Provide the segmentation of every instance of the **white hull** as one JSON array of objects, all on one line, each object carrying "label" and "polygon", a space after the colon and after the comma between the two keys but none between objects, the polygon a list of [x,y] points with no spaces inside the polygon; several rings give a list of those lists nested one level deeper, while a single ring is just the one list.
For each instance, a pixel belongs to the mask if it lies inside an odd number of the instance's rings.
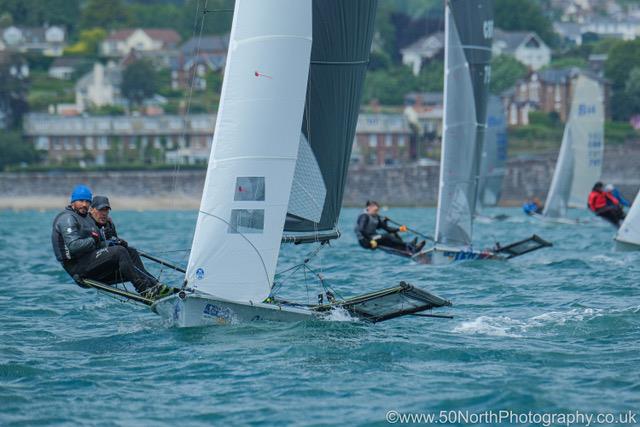
[{"label": "white hull", "polygon": [[431,265],[446,265],[455,262],[485,260],[505,260],[506,258],[489,251],[480,251],[453,249],[430,248],[412,256],[412,258],[416,263]]},{"label": "white hull", "polygon": [[618,251],[624,252],[635,251],[640,251],[640,245],[638,244],[631,243],[622,241],[617,239],[615,239],[615,250]]},{"label": "white hull", "polygon": [[273,304],[257,303],[241,303],[228,301],[201,293],[181,293],[161,299],[150,308],[155,312],[178,327],[188,327],[242,323],[260,320],[285,321],[299,321],[308,320],[314,317],[321,317],[321,314],[302,307],[281,306]]}]

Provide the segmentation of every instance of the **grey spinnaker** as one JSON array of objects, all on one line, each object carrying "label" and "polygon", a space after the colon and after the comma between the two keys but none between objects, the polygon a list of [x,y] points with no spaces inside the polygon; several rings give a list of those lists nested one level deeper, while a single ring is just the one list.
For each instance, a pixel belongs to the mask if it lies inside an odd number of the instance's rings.
[{"label": "grey spinnaker", "polygon": [[472,223],[476,205],[478,177],[486,121],[493,26],[492,0],[448,0],[445,9],[446,30],[444,131],[443,136],[439,199],[436,226],[436,241],[442,244],[456,246],[470,246],[472,239]]},{"label": "grey spinnaker", "polygon": [[300,148],[284,231],[295,232],[312,232],[335,229],[339,216],[359,111],[362,91],[373,35],[377,0],[313,0],[313,40],[310,69]]},{"label": "grey spinnaker", "polygon": [[508,143],[505,114],[504,108],[499,97],[493,95],[489,97],[487,119],[487,126],[483,146],[481,163],[479,176],[477,210],[487,206],[496,206],[500,200],[504,178],[506,171],[506,166]]}]

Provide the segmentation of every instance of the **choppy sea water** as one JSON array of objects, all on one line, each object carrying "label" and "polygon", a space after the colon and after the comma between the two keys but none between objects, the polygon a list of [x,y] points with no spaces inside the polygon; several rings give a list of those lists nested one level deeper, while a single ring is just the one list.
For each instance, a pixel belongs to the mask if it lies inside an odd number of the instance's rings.
[{"label": "choppy sea water", "polygon": [[[477,248],[517,240],[536,232],[556,246],[507,262],[473,262],[441,267],[420,266],[381,252],[360,250],[351,229],[359,210],[346,209],[340,222],[345,236],[320,252],[311,263],[341,295],[347,296],[407,281],[452,301],[454,306],[438,312],[455,316],[453,320],[406,317],[374,325],[350,321],[287,323],[260,322],[218,327],[182,329],[170,327],[146,309],[74,286],[52,256],[49,238],[54,212],[0,212],[0,425],[386,425],[386,412],[420,413],[501,411],[553,413],[640,411],[640,253],[615,253],[612,244],[613,228],[597,219],[577,226],[541,224],[513,209],[495,209],[488,213],[509,213],[508,221],[475,225]],[[189,248],[196,212],[114,212],[120,234],[133,245],[181,262],[186,255],[178,250]],[[431,235],[435,216],[434,209],[391,209],[385,213]],[[282,295],[302,301],[314,301],[319,288],[300,276],[287,280]],[[312,246],[285,247],[281,258],[280,271],[299,262]],[[163,279],[180,281],[165,272]]]}]

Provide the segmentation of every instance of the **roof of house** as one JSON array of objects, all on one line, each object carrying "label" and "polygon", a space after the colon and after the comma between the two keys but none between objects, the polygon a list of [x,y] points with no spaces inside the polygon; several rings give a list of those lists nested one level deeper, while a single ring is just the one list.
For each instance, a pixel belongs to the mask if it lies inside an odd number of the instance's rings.
[{"label": "roof of house", "polygon": [[[4,34],[4,31],[10,28],[15,28],[20,31],[22,37],[22,41],[28,43],[39,43],[46,42],[46,33],[49,29],[54,27],[27,27],[11,26],[4,28],[0,28],[0,33]],[[64,27],[54,26],[58,29],[62,31],[66,34]]]},{"label": "roof of house", "polygon": [[405,95],[405,103],[414,103],[419,99],[422,105],[442,105],[444,98],[442,92],[410,92]]},{"label": "roof of house", "polygon": [[229,34],[225,34],[227,35],[196,37],[190,39],[181,46],[181,51],[186,54],[190,54],[194,53],[198,50],[202,52],[225,51],[228,49],[229,41]]},{"label": "roof of house", "polygon": [[61,67],[75,67],[88,61],[84,58],[78,57],[68,57],[70,56],[65,57],[59,57],[54,60],[50,67],[50,68]]},{"label": "roof of house", "polygon": [[120,41],[125,40],[131,36],[136,30],[141,30],[147,34],[151,38],[155,40],[159,40],[166,44],[176,44],[180,42],[181,38],[179,34],[175,30],[171,29],[136,28],[131,28],[127,29],[123,29],[112,32],[106,39],[108,41]]},{"label": "roof of house", "polygon": [[403,52],[408,51],[414,51],[421,52],[426,50],[441,49],[444,47],[444,33],[441,31],[434,33],[424,36],[407,46],[402,49]]},{"label": "roof of house", "polygon": [[534,32],[528,31],[506,31],[496,28],[494,32],[494,43],[503,43],[507,52],[513,52],[524,43],[526,43],[529,39],[533,37],[541,44],[546,45],[542,39]]}]

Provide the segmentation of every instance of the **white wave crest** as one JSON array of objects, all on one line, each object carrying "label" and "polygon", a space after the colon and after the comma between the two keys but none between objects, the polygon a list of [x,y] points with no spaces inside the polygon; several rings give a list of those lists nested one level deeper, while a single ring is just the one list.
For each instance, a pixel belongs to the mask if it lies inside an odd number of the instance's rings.
[{"label": "white wave crest", "polygon": [[360,320],[351,316],[349,312],[345,309],[341,307],[334,307],[324,318],[324,320],[336,322],[357,322]]}]

